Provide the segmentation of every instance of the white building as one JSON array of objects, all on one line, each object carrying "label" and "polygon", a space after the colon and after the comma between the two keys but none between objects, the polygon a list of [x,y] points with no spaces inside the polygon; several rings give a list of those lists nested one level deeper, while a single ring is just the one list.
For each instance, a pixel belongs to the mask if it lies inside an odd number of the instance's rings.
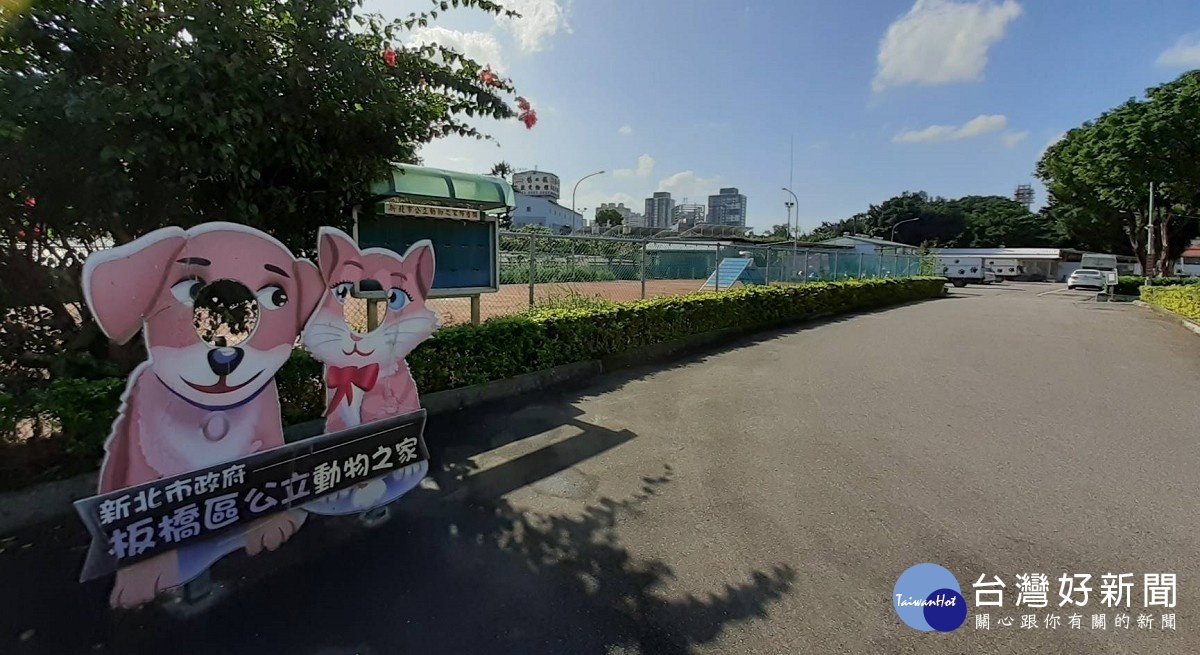
[{"label": "white building", "polygon": [[1190,245],[1182,254],[1175,266],[1175,274],[1182,276],[1200,276],[1200,239],[1195,239]]},{"label": "white building", "polygon": [[514,194],[516,205],[512,213],[512,225],[514,229],[527,225],[540,225],[548,228],[555,233],[566,234],[582,228],[584,224],[582,214],[559,205],[553,199],[520,193]]},{"label": "white building", "polygon": [[532,170],[513,174],[512,186],[515,192],[531,196],[550,198],[556,201],[560,198],[560,180],[557,175],[543,171]]}]

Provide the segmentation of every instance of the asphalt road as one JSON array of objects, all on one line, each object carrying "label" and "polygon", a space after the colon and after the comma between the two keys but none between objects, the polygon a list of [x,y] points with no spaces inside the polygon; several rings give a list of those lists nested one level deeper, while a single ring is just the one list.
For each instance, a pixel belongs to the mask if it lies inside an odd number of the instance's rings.
[{"label": "asphalt road", "polygon": [[[427,434],[442,471],[385,525],[367,532],[308,526],[280,552],[233,562],[220,571],[226,590],[203,612],[156,609],[114,616],[104,611],[104,583],[76,584],[81,541],[73,521],[13,536],[0,556],[0,653],[286,653],[290,654],[493,653],[1200,653],[1200,535],[1195,491],[1200,393],[1200,338],[1167,319],[1132,305],[1099,304],[1050,284],[957,289],[943,299],[771,334],[667,367],[649,367],[603,378],[587,388],[433,420]],[[972,606],[965,625],[953,633],[922,633],[900,623],[891,606],[894,581],[907,567],[929,560],[953,571]],[[1105,573],[1135,573],[1131,628],[1114,630],[1116,611],[1099,606],[1099,576]],[[1058,607],[1058,577],[1067,572],[1093,575],[1082,630],[1068,627],[1069,609]],[[976,630],[973,584],[983,574],[1006,580],[1005,608],[988,608],[993,628]],[[1015,574],[1044,571],[1051,579],[1048,610],[1015,610]],[[1143,573],[1177,573],[1177,607],[1143,609]],[[1019,629],[1021,614],[1039,614],[1038,629]],[[1091,613],[1108,614],[1105,631],[1090,629]],[[1175,612],[1177,629],[1161,630],[1161,613]],[[1062,627],[1045,629],[1041,616],[1059,614]],[[1154,615],[1153,629],[1137,628],[1138,613]]]}]

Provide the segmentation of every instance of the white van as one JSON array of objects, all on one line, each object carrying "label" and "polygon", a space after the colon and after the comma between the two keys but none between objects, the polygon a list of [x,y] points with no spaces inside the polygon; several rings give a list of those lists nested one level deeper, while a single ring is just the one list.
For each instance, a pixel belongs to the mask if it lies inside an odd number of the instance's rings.
[{"label": "white van", "polygon": [[957,287],[965,287],[968,283],[983,284],[988,282],[986,268],[982,257],[938,256],[937,263],[939,274],[947,278],[950,283]]}]

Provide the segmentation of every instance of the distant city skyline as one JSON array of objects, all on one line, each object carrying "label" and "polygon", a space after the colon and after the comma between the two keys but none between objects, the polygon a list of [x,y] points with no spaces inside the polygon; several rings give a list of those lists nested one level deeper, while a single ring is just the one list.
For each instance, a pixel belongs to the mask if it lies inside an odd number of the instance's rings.
[{"label": "distant city skyline", "polygon": [[[549,168],[560,176],[564,198],[578,179],[598,170],[608,171],[579,185],[577,206],[592,208],[611,202],[637,208],[656,190],[698,202],[722,188],[736,186],[750,198],[745,224],[759,231],[787,221],[782,186],[790,186],[799,198],[798,227],[808,231],[824,220],[846,219],[904,191],[924,191],[936,196],[994,195],[1010,197],[1018,184],[1032,184],[1036,210],[1048,197],[1032,173],[1043,151],[1067,131],[1200,64],[1200,4],[1192,0],[1161,0],[1150,8],[1134,2],[1104,4],[1103,12],[1087,0],[879,0],[861,3],[782,2],[738,3],[720,0],[699,5],[676,0],[600,3],[522,0],[519,19],[497,18],[475,10],[447,11],[406,41],[442,44],[457,49],[509,79],[538,112],[538,125],[530,130],[517,121],[470,120],[495,142],[453,137],[423,145],[419,153],[427,166],[483,172],[502,159],[522,167]],[[428,0],[365,0],[364,8],[395,19],[428,7]],[[719,79],[719,90],[698,103],[664,91],[666,79],[700,86]],[[795,137],[795,184],[789,184],[789,141]],[[695,48],[705,42],[721,42],[721,48]],[[613,34],[621,34],[623,46],[614,48]]]}]

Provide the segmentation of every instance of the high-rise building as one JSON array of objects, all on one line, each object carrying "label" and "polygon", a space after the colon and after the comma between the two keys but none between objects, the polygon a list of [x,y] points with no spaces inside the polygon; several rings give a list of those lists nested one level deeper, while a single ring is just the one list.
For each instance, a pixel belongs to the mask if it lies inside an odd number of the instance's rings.
[{"label": "high-rise building", "polygon": [[512,186],[515,191],[529,196],[544,197],[557,201],[560,196],[560,180],[558,176],[544,171],[531,170],[513,174]]},{"label": "high-rise building", "polygon": [[646,227],[646,217],[641,213],[631,212],[625,224],[631,227]]},{"label": "high-rise building", "polygon": [[669,192],[654,192],[651,198],[645,199],[645,226],[653,228],[668,228],[672,226],[672,215],[675,203]]},{"label": "high-rise building", "polygon": [[721,188],[718,195],[709,195],[708,200],[708,223],[713,224],[740,227],[744,227],[746,223],[746,195],[740,194],[738,188]]},{"label": "high-rise building", "polygon": [[688,227],[692,227],[698,224],[705,222],[705,206],[700,204],[691,204],[685,203],[674,206],[672,214],[672,225],[678,225],[682,224]]}]

